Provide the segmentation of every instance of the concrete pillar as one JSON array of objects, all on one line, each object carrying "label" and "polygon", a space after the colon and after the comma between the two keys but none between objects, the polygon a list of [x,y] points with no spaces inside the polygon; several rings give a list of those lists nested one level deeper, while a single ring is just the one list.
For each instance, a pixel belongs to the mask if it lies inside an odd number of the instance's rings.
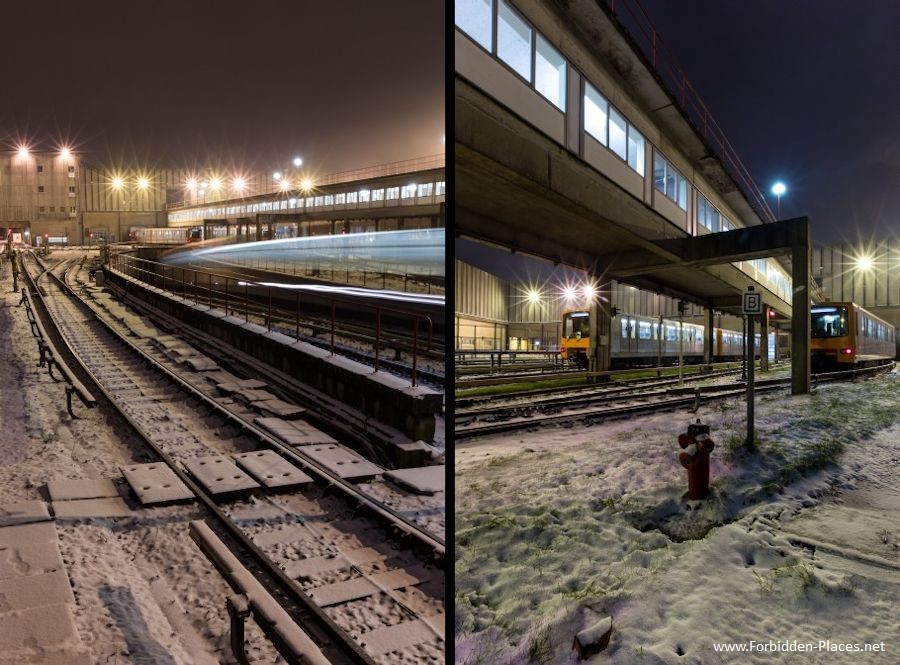
[{"label": "concrete pillar", "polygon": [[262,241],[261,223],[260,216],[258,213],[256,216],[256,241]]},{"label": "concrete pillar", "polygon": [[710,306],[706,310],[704,333],[704,364],[711,365],[713,361],[714,351],[714,311]]},{"label": "concrete pillar", "polygon": [[811,248],[808,218],[804,220],[792,244],[792,279],[793,287],[791,333],[792,371],[792,394],[807,394],[810,389],[810,311],[811,301],[809,283],[810,285]]},{"label": "concrete pillar", "polygon": [[589,333],[590,345],[588,352],[589,371],[608,371],[611,367],[611,347],[610,332],[611,320],[609,312],[603,302],[609,302],[609,295],[608,284],[601,288],[601,292],[591,306],[590,317],[590,329]]},{"label": "concrete pillar", "polygon": [[768,355],[769,347],[768,343],[769,321],[769,306],[764,303],[760,324],[760,371],[768,371],[769,367]]}]

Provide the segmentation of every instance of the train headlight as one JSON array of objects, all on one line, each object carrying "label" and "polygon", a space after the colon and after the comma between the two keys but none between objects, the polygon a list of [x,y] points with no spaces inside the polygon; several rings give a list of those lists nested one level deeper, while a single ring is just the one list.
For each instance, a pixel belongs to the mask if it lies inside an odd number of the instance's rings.
[{"label": "train headlight", "polygon": [[851,347],[846,347],[841,349],[841,351],[840,351],[842,355],[852,355],[853,353],[853,348]]}]

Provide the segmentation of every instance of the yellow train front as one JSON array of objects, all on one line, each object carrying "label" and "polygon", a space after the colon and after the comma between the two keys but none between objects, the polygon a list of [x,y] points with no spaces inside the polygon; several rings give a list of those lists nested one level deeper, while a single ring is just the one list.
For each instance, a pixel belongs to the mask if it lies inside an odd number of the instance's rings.
[{"label": "yellow train front", "polygon": [[894,360],[896,353],[895,330],[893,326],[852,302],[829,302],[815,305],[811,307],[811,361],[813,371],[836,371],[884,364]]},{"label": "yellow train front", "polygon": [[587,356],[589,344],[590,316],[589,310],[583,308],[579,309],[564,310],[562,317],[562,334],[560,342],[560,354],[562,359],[571,361],[583,367],[587,367]]}]

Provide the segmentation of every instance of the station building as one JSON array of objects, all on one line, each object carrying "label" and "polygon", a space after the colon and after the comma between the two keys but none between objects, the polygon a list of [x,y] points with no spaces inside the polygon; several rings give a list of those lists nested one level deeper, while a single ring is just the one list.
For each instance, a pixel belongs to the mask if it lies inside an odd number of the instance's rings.
[{"label": "station building", "polygon": [[212,168],[124,168],[93,164],[68,150],[43,151],[19,149],[0,155],[0,224],[9,233],[18,233],[25,243],[71,245],[123,241],[137,236],[143,228],[186,227],[199,229],[204,238],[238,231],[253,228],[256,238],[442,227],[445,194],[444,155],[320,176],[314,179],[297,170],[283,173],[233,172]]},{"label": "station building", "polygon": [[[784,229],[792,225],[778,221],[742,162],[638,3],[633,0],[579,0],[563,3],[541,0],[459,0],[455,8],[456,228],[459,236],[582,270],[602,287],[605,306],[597,308],[595,368],[606,368],[613,331],[610,306],[639,308],[633,314],[665,314],[679,300],[703,309],[708,332],[718,314],[740,314],[740,293],[752,285],[780,318],[791,318],[796,298],[805,311],[810,298],[822,295],[792,284],[792,269],[809,272],[808,234],[785,250],[791,240],[774,252],[744,247],[742,230],[770,225]],[[518,312],[475,304],[489,279],[475,270],[460,270],[457,285],[457,324],[461,338],[474,339],[474,322],[497,323],[495,339],[508,344],[519,318]],[[691,240],[707,237],[714,256],[687,258],[682,249],[702,246]],[[796,389],[804,391],[806,369],[800,366]],[[625,284],[641,294],[626,302]]]}]

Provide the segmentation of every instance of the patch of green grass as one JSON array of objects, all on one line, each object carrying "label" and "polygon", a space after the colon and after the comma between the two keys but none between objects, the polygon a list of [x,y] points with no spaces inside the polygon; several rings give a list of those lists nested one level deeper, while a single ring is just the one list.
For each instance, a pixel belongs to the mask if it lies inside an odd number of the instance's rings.
[{"label": "patch of green grass", "polygon": [[492,395],[508,394],[515,397],[514,393],[546,388],[554,388],[571,387],[586,384],[586,376],[575,377],[542,381],[519,382],[506,384],[468,388],[457,388],[455,392],[455,398],[463,398]]}]

